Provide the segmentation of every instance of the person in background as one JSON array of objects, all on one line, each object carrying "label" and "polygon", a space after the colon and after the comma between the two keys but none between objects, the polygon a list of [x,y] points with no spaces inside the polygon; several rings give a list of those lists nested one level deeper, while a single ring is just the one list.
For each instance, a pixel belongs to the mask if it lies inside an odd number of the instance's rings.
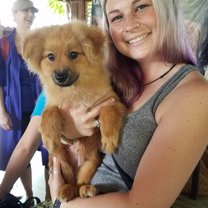
[{"label": "person in background", "polygon": [[[16,26],[6,37],[7,44],[9,44],[9,52],[5,60],[1,60],[0,77],[2,78],[0,84],[0,170],[5,170],[12,153],[15,147],[19,141],[27,126],[32,112],[41,89],[39,79],[34,75],[29,72],[26,64],[21,55],[21,42],[27,32],[31,27],[38,9],[34,6],[32,1],[28,0],[18,0],[13,3],[12,12]],[[28,163],[24,170],[22,168],[20,177],[26,192],[27,197],[33,197],[32,186],[32,180],[30,163]],[[4,47],[3,40],[1,38],[1,47]]]},{"label": "person in background", "polygon": [[[185,30],[181,8],[180,0],[103,0],[103,5],[109,48],[108,68],[114,88],[128,108],[128,114],[121,134],[119,150],[113,155],[105,155],[101,164],[91,182],[97,187],[100,195],[90,198],[77,198],[68,202],[58,200],[58,190],[64,183],[60,168],[60,159],[54,156],[53,165],[49,180],[51,195],[55,207],[68,208],[98,208],[124,208],[128,207],[135,208],[170,208],[180,193],[206,148],[208,143],[208,130],[207,126],[208,120],[208,110],[207,106],[208,100],[208,83],[196,68],[196,58],[189,43]],[[99,114],[90,113],[88,108],[76,115],[71,113],[71,117],[74,121],[73,125],[67,124],[68,128],[77,127],[63,134],[70,139],[90,135],[82,130],[91,127],[93,133],[95,119]],[[127,182],[122,179],[121,168],[134,182],[128,189]],[[77,117],[82,118],[79,125],[75,125]]]},{"label": "person in background", "polygon": [[[30,162],[30,161],[37,150],[42,144],[41,136],[38,128],[40,120],[40,114],[39,109],[35,108],[33,113],[32,113],[30,121],[25,131],[20,140],[16,146],[11,156],[6,169],[5,174],[0,185],[0,199],[4,198],[6,194],[10,192],[14,184],[21,175],[23,170],[25,170]],[[48,169],[45,169],[45,178],[46,184],[45,182],[46,192],[45,199],[50,201],[50,193],[48,187]],[[46,160],[48,157],[47,151],[45,149],[45,157],[44,157],[46,161],[44,161],[45,167],[47,167],[47,165],[48,161]],[[42,100],[41,102],[45,103],[45,100],[41,97],[43,97],[43,93],[39,95],[39,99]]]}]

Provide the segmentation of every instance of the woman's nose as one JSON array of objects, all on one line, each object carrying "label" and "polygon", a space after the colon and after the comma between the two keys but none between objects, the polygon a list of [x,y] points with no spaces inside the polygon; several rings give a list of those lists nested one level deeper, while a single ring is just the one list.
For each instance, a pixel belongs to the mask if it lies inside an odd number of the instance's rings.
[{"label": "woman's nose", "polygon": [[125,32],[132,32],[140,26],[140,23],[138,18],[133,14],[128,14],[126,17],[125,25],[124,26]]}]

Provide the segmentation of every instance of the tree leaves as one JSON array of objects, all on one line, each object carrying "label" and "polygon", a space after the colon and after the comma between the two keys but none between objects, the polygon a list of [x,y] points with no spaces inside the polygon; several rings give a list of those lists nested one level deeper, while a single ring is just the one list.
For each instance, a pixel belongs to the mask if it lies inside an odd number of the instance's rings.
[{"label": "tree leaves", "polygon": [[64,3],[68,1],[65,0],[48,0],[49,5],[53,10],[54,12],[60,14],[64,14],[65,12],[65,4]]}]

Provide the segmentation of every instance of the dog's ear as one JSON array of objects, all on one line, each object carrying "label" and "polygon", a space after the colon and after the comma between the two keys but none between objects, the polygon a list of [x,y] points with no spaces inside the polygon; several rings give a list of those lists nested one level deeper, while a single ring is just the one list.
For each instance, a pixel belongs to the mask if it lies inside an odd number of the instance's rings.
[{"label": "dog's ear", "polygon": [[100,63],[100,62],[96,60],[99,60],[104,58],[104,51],[106,40],[106,38],[103,31],[97,27],[95,26],[87,26],[83,28],[83,41],[82,39],[81,44],[86,55],[90,63],[93,64]]},{"label": "dog's ear", "polygon": [[36,30],[28,32],[28,33],[25,37],[22,44],[22,55],[26,62],[27,62],[29,70],[36,73],[39,69],[40,71],[40,65],[42,57],[43,46],[44,40],[44,35],[42,35],[42,32],[38,29],[36,29]]}]

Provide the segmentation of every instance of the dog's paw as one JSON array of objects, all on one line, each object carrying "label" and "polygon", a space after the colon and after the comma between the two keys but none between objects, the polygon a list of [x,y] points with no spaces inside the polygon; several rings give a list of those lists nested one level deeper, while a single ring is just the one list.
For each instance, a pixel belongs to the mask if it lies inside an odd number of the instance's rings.
[{"label": "dog's paw", "polygon": [[92,197],[96,195],[96,188],[94,186],[90,185],[82,185],[79,190],[79,193],[80,197],[85,198]]},{"label": "dog's paw", "polygon": [[111,154],[115,152],[118,146],[118,138],[117,140],[115,139],[107,138],[103,139],[102,137],[101,144],[102,142],[102,147],[101,147],[104,152],[108,154]]},{"label": "dog's paw", "polygon": [[74,186],[69,184],[65,184],[65,185],[61,187],[58,194],[58,198],[62,201],[62,200],[69,201],[78,196],[78,191],[77,187]]}]

